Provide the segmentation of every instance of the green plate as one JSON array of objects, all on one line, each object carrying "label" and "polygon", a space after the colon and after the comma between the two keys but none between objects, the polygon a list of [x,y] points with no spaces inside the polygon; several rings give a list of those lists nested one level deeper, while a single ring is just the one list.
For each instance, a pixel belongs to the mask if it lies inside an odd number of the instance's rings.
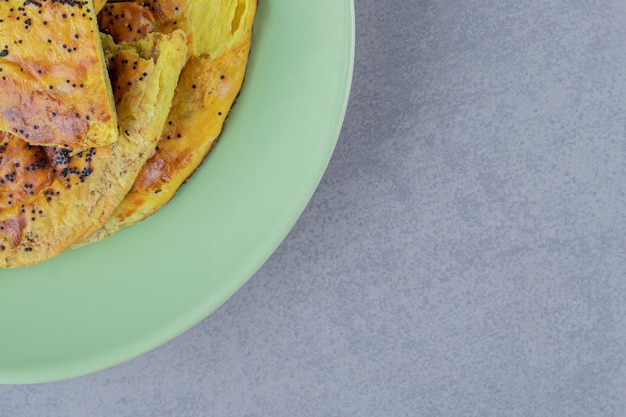
[{"label": "green plate", "polygon": [[254,28],[253,46],[244,88],[228,120],[220,142],[191,180],[181,189],[172,202],[150,218],[103,241],[77,250],[70,250],[58,257],[33,267],[0,271],[0,383],[31,383],[69,378],[109,367],[146,352],[175,337],[200,321],[221,305],[256,272],[284,238],[303,210],[319,182],[336,144],[346,107],[352,72],[354,40],[354,7],[351,0],[261,0]]}]

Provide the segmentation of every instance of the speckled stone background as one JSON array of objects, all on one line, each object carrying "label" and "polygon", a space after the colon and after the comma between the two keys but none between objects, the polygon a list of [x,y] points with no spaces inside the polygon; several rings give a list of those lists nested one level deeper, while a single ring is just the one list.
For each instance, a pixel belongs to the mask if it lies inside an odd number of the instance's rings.
[{"label": "speckled stone background", "polygon": [[271,259],[230,301],[196,327],[166,345],[125,364],[92,375],[50,384],[0,387],[0,416],[132,417],[187,416],[383,416],[624,416],[626,412],[626,2],[622,0],[386,0],[356,0],[357,44],[353,91],[342,134],[330,166],[307,210]]}]

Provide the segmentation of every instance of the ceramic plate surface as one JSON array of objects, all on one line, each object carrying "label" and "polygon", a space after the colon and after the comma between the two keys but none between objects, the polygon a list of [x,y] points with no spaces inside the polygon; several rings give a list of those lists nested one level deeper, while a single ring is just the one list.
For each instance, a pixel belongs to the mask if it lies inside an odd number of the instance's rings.
[{"label": "ceramic plate surface", "polygon": [[201,167],[170,203],[150,218],[98,243],[76,250],[70,250],[58,257],[33,267],[0,271],[0,383],[31,383],[69,378],[106,368],[144,353],[175,337],[199,322],[222,304],[256,272],[284,238],[303,210],[319,182],[335,146],[345,111],[351,79],[354,42],[354,7],[351,0],[260,0],[258,8],[248,71],[240,97],[229,117],[220,141]]}]

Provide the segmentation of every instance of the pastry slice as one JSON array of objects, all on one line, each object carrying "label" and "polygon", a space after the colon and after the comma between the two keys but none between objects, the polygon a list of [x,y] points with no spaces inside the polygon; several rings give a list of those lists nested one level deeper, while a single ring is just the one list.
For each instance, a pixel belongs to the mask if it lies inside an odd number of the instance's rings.
[{"label": "pastry slice", "polygon": [[111,88],[105,65],[95,12],[91,1],[71,0],[1,0],[0,5],[0,89],[2,96],[0,103],[0,130],[21,138],[34,145],[48,145],[77,150],[111,144],[117,140],[117,121]]},{"label": "pastry slice", "polygon": [[172,100],[176,81],[187,56],[186,35],[181,30],[168,34],[153,34],[141,41],[130,44],[116,45],[108,43],[107,52],[119,123],[119,140],[112,145],[89,148],[85,151],[73,153],[65,149],[30,145],[15,136],[6,133],[0,134],[0,267],[13,267],[34,264],[57,255],[78,240],[84,239],[102,226],[131,187],[141,167],[153,151],[164,125]]},{"label": "pastry slice", "polygon": [[[224,31],[220,26],[217,33],[207,37],[195,37],[196,42],[200,39],[210,39],[210,44],[195,44],[198,49],[217,51],[216,55],[204,54],[190,58],[183,70],[177,85],[172,107],[158,145],[140,172],[132,188],[104,226],[80,245],[100,240],[112,234],[119,229],[144,219],[155,212],[172,198],[178,189],[192,174],[204,159],[221,133],[224,122],[241,88],[245,73],[250,49],[252,26],[256,8],[256,0],[222,1],[222,7],[216,8],[216,12],[223,13],[219,17],[211,16],[212,21],[227,22],[229,29],[234,19],[239,19],[233,31]],[[212,1],[202,0],[203,4],[212,4]],[[200,3],[194,0],[193,5]]]}]

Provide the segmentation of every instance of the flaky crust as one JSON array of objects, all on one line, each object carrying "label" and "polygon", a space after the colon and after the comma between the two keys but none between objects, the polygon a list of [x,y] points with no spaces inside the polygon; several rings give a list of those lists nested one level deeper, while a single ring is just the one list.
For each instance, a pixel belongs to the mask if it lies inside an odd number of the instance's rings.
[{"label": "flaky crust", "polygon": [[141,0],[143,1],[111,3],[106,4],[98,15],[98,21],[100,29],[103,33],[111,35],[115,42],[129,42],[141,39],[151,32],[170,33],[175,30],[184,30],[188,37],[189,50],[190,54],[194,54],[193,47],[193,31],[189,17],[190,12],[188,2],[179,0]]},{"label": "flaky crust", "polygon": [[[120,229],[148,217],[169,201],[180,187],[192,174],[204,159],[221,133],[225,119],[241,88],[244,77],[251,44],[252,26],[256,10],[256,0],[228,1],[204,1],[193,2],[196,11],[198,4],[220,3],[210,14],[219,11],[224,15],[211,18],[217,22],[228,22],[229,32],[218,26],[218,33],[203,38],[194,35],[197,50],[210,51],[191,58],[185,66],[179,79],[167,123],[155,150],[141,170],[131,190],[116,209],[105,225],[80,245],[103,239]],[[126,3],[116,3],[117,7]],[[197,43],[204,38],[204,43]]]},{"label": "flaky crust", "polygon": [[0,103],[0,130],[21,138],[32,144],[56,146],[80,151],[90,147],[109,145],[117,140],[117,121],[110,84],[107,74],[94,10],[91,1],[75,0],[3,0],[0,5],[0,89],[2,96]]},{"label": "flaky crust", "polygon": [[180,30],[168,35],[154,34],[142,41],[131,45],[110,45],[110,60],[111,76],[119,118],[119,140],[111,145],[91,149],[74,154],[60,149],[30,146],[15,136],[2,134],[0,148],[3,153],[0,166],[0,267],[12,267],[35,264],[58,254],[78,240],[84,239],[103,225],[132,185],[145,160],[152,152],[162,130],[172,99],[176,82],[187,53],[185,34]]}]

